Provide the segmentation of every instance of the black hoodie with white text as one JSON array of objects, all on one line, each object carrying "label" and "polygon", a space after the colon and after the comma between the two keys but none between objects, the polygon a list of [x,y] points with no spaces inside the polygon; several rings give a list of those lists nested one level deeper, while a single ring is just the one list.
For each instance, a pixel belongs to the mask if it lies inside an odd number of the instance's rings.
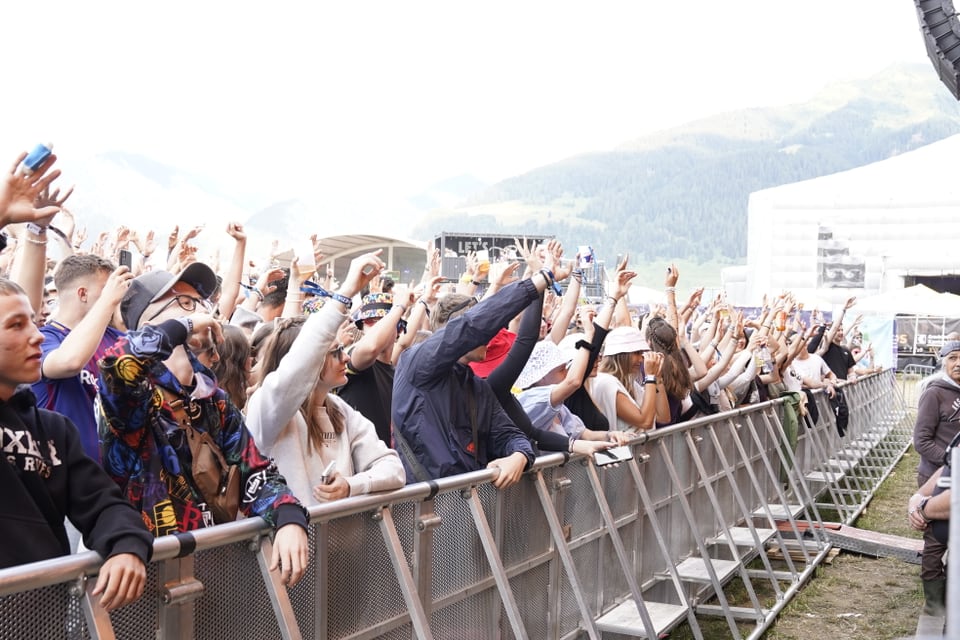
[{"label": "black hoodie with white text", "polygon": [[0,557],[0,569],[69,554],[70,550],[63,522],[66,516],[83,535],[84,544],[105,558],[122,553],[132,553],[146,563],[151,556],[153,537],[146,528],[138,511],[124,498],[119,488],[99,465],[84,453],[76,426],[64,415],[37,408],[35,398],[29,386],[20,387],[8,401],[0,401],[0,446],[4,459],[0,464]]}]

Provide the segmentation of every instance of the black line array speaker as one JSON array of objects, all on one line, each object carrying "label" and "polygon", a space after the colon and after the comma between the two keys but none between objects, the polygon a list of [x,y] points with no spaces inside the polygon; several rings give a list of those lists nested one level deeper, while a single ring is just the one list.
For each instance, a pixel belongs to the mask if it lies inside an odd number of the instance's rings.
[{"label": "black line array speaker", "polygon": [[960,61],[960,24],[952,0],[915,0],[920,25],[928,55],[941,80],[955,98],[960,99],[960,71],[957,66]]}]

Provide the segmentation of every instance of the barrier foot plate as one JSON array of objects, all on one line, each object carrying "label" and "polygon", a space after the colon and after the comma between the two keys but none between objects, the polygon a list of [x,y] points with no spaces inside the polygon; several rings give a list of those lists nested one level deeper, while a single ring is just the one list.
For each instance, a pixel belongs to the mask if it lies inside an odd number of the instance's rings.
[{"label": "barrier foot plate", "polygon": [[[729,530],[731,540],[735,546],[758,546],[750,527],[731,527]],[[765,543],[775,534],[775,529],[763,528],[755,528],[756,534],[761,546]],[[725,533],[710,539],[709,542],[713,544],[727,544],[727,538]]]},{"label": "barrier foot plate", "polygon": [[[646,638],[643,622],[635,602],[631,599],[623,602],[596,620],[597,628],[603,632]],[[645,606],[655,629],[657,635],[671,629],[687,616],[687,607],[679,605],[646,601]]]},{"label": "barrier foot plate", "polygon": [[719,581],[723,583],[739,569],[740,565],[739,561],[692,557],[686,559],[676,566],[676,570],[681,580],[704,583],[711,583],[711,578],[706,566],[706,561],[710,562]]}]

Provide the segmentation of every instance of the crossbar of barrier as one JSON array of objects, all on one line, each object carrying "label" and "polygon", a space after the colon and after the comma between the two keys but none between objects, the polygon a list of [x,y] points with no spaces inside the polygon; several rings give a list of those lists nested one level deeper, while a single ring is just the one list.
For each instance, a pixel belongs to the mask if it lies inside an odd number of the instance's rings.
[{"label": "crossbar of barrier", "polygon": [[[795,450],[784,432],[779,399],[644,434],[632,444],[634,458],[618,466],[597,468],[591,459],[554,454],[541,456],[521,483],[501,492],[491,486],[495,471],[480,471],[440,480],[435,496],[427,485],[415,484],[391,493],[347,499],[310,508],[311,565],[300,584],[288,590],[266,569],[271,545],[265,523],[255,518],[156,540],[144,598],[124,609],[106,614],[88,588],[101,562],[92,551],[0,571],[0,638],[256,638],[389,639],[430,638],[602,638],[607,634],[652,638],[683,623],[700,639],[708,617],[723,617],[729,637],[740,638],[743,623],[752,623],[747,638],[759,638],[832,548],[820,529],[821,511],[827,508],[852,522],[909,444],[911,425],[892,371],[848,384],[851,414],[848,436],[840,439],[826,399],[816,394],[821,420],[816,424],[801,423]],[[820,471],[822,483],[807,479]]]}]

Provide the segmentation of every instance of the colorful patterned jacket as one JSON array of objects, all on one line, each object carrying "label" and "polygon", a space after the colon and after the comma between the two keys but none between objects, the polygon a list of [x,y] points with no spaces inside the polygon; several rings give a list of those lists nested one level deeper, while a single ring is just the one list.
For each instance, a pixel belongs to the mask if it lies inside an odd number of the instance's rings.
[{"label": "colorful patterned jacket", "polygon": [[228,464],[238,464],[241,472],[240,511],[247,516],[260,516],[276,528],[293,523],[306,527],[307,514],[286,484],[272,460],[261,454],[245,425],[242,414],[229,400],[226,392],[216,386],[213,374],[190,354],[195,385],[192,390],[184,388],[164,364],[174,348],[187,342],[187,329],[179,320],[169,320],[157,326],[146,326],[122,337],[100,362],[101,445],[103,466],[132,503],[140,509],[145,523],[155,536],[214,525],[212,515],[202,497],[193,490],[189,474],[191,455],[189,446],[160,387],[182,399],[195,429],[208,432],[220,447]]}]

